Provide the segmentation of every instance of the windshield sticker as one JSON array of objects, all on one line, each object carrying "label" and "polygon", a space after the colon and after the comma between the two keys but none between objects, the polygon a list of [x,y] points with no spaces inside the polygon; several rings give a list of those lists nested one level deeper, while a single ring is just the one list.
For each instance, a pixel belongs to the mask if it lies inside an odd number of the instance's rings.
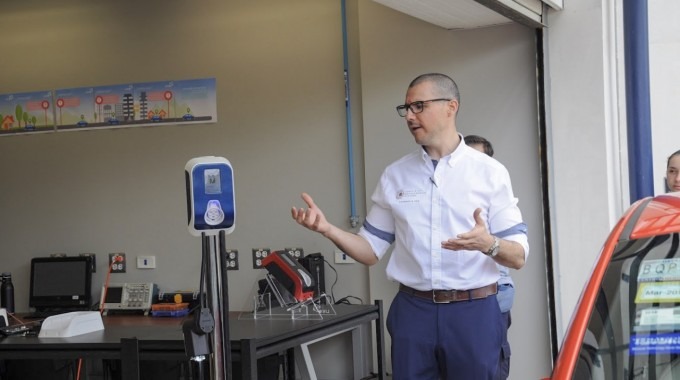
[{"label": "windshield sticker", "polygon": [[680,333],[667,333],[665,334],[633,335],[632,334],[629,349],[629,355],[654,354],[670,353],[675,354],[680,353]]},{"label": "windshield sticker", "polygon": [[638,276],[638,282],[676,281],[680,281],[680,258],[674,258],[672,259],[644,260],[640,266]]},{"label": "windshield sticker", "polygon": [[675,281],[673,282],[645,283],[640,283],[635,299],[635,303],[649,303],[672,302],[680,302],[680,282]]},{"label": "windshield sticker", "polygon": [[638,318],[636,318],[636,326],[647,326],[670,325],[680,325],[680,310],[679,306],[674,308],[653,308],[642,310],[638,313]]}]

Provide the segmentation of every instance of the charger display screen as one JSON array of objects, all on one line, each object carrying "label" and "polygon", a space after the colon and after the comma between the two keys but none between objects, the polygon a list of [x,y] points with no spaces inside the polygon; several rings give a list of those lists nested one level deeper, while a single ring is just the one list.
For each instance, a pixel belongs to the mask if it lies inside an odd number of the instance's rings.
[{"label": "charger display screen", "polygon": [[204,182],[205,194],[221,194],[222,192],[221,186],[220,171],[219,169],[205,169],[204,172]]}]

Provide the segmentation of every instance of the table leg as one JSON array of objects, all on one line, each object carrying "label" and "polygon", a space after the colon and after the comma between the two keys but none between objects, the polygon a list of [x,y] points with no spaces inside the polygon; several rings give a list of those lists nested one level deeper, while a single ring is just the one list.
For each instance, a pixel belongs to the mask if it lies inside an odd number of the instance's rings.
[{"label": "table leg", "polygon": [[293,348],[286,350],[284,361],[284,380],[295,380],[296,373],[295,370],[295,354]]},{"label": "table leg", "polygon": [[378,375],[378,379],[381,380],[385,379],[386,373],[385,363],[384,359],[385,355],[385,344],[383,314],[383,305],[382,300],[376,300],[375,303],[378,307],[379,318],[375,320],[376,332],[377,358],[378,370],[377,368]]},{"label": "table leg", "polygon": [[242,380],[257,380],[257,365],[256,348],[252,340],[246,339],[241,340],[241,358]]},{"label": "table leg", "polygon": [[[359,379],[365,376],[366,372],[366,357],[364,344],[365,344],[366,329],[366,325],[360,325],[352,330],[352,342],[353,368],[353,374],[355,379]],[[368,326],[370,327],[370,323]]]},{"label": "table leg", "polygon": [[140,380],[139,355],[139,341],[135,338],[123,338],[121,341],[121,367],[122,378],[128,380]]}]

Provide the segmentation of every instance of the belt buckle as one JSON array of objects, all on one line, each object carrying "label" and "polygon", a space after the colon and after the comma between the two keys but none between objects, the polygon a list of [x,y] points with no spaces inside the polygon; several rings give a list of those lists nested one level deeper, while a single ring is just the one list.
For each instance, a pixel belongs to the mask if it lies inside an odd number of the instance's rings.
[{"label": "belt buckle", "polygon": [[[435,304],[447,304],[452,302],[452,299],[446,300],[441,301],[437,299],[437,294],[438,294],[436,290],[432,290],[432,299]],[[451,298],[456,298],[454,297],[453,297]],[[453,292],[455,292],[454,290]]]}]

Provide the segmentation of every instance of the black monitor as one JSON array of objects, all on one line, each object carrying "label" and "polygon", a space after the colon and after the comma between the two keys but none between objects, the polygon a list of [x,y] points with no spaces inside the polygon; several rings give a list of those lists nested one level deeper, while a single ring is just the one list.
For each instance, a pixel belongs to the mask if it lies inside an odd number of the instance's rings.
[{"label": "black monitor", "polygon": [[88,310],[92,304],[91,286],[92,282],[92,259],[88,256],[71,256],[69,257],[45,257],[33,258],[31,262],[31,274],[30,283],[29,306],[38,310],[59,309]]}]

